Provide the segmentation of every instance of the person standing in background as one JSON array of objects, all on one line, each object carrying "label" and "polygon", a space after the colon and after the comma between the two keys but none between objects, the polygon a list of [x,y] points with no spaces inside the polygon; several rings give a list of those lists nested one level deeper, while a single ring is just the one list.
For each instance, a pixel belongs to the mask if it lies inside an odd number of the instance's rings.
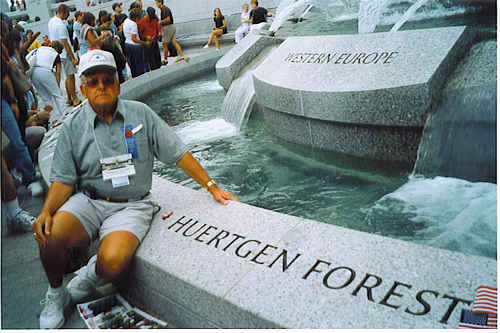
[{"label": "person standing in background", "polygon": [[75,21],[73,25],[74,35],[73,43],[75,52],[80,50],[81,40],[80,34],[81,36],[82,22],[84,13],[80,11],[76,11],[74,15],[75,17]]},{"label": "person standing in background", "polygon": [[161,67],[161,56],[158,44],[159,37],[161,33],[159,22],[155,12],[154,8],[148,6],[146,13],[147,13],[143,18],[139,20],[138,25],[138,30],[141,40],[146,41],[151,41],[150,45],[145,46],[145,55],[146,65],[148,70],[153,70],[157,69]]},{"label": "person standing in background", "polygon": [[176,49],[178,53],[178,58],[176,62],[184,61],[188,62],[188,58],[184,56],[182,49],[176,39],[176,30],[171,10],[166,6],[164,4],[164,0],[156,0],[156,6],[160,9],[161,13],[161,17],[160,24],[162,31],[162,43],[164,54],[164,60],[161,65],[167,65],[168,61],[168,43],[172,43]]},{"label": "person standing in background", "polygon": [[144,45],[149,45],[152,43],[149,41],[142,41],[139,37],[137,23],[139,19],[140,15],[140,8],[135,8],[130,11],[130,16],[124,21],[123,26],[123,31],[125,38],[125,46],[126,54],[132,74],[133,78],[141,75],[146,72],[146,68],[144,58]]},{"label": "person standing in background", "polygon": [[75,106],[81,103],[81,102],[77,96],[75,88],[75,80],[76,66],[78,65],[78,61],[75,56],[72,49],[67,28],[63,21],[68,18],[70,11],[69,7],[64,4],[60,4],[58,7],[56,16],[49,20],[48,25],[49,35],[50,41],[58,40],[64,45],[64,49],[61,55],[60,54],[62,66],[66,75],[66,79],[65,83],[67,95],[67,104]]}]

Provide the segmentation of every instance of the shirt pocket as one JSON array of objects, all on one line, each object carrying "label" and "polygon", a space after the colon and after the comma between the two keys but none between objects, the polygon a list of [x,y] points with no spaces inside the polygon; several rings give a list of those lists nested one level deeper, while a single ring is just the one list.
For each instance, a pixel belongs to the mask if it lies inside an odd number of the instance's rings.
[{"label": "shirt pocket", "polygon": [[153,156],[149,142],[148,137],[142,133],[137,133],[134,135],[137,147],[137,152],[138,154],[137,161],[147,161],[152,160]]}]

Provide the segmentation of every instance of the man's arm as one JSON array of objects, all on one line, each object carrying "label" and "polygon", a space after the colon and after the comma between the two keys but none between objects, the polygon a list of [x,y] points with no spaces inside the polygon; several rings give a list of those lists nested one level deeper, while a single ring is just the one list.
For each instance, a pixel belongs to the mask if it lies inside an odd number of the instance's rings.
[{"label": "man's arm", "polygon": [[36,240],[40,245],[41,247],[45,247],[47,243],[47,238],[50,234],[53,220],[52,218],[54,214],[69,198],[73,192],[73,186],[58,182],[52,182],[43,207],[32,227],[32,231],[37,234]]},{"label": "man's arm", "polygon": [[78,65],[78,61],[75,57],[69,44],[67,39],[65,38],[61,38],[61,42],[63,45],[68,55],[69,59],[73,62],[75,66]]},{"label": "man's arm", "polygon": [[61,75],[61,61],[59,61],[61,60],[57,61],[55,65],[56,71],[56,80],[59,88],[60,85]]},{"label": "man's arm", "polygon": [[[203,168],[195,158],[191,155],[188,151],[176,164],[189,176],[194,180],[204,187],[206,187],[207,183],[211,181],[211,178],[207,174]],[[227,200],[238,201],[231,193],[224,191],[215,184],[209,187],[208,190],[211,193],[215,200],[225,205],[227,204]]]}]

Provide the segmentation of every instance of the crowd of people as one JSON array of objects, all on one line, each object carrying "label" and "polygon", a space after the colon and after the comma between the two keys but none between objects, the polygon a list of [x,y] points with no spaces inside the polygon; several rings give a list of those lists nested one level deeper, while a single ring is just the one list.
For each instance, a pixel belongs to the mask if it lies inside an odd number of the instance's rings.
[{"label": "crowd of people", "polygon": [[[168,64],[169,53],[177,53],[177,62],[188,61],[176,39],[176,30],[172,13],[162,0],[156,0],[157,13],[154,7],[143,9],[141,0],[131,3],[126,15],[120,3],[113,3],[111,13],[102,9],[96,17],[90,12],[76,11],[70,19],[70,8],[63,3],[58,6],[56,15],[48,21],[48,33],[39,41],[40,32],[24,28],[1,13],[2,137],[1,163],[2,181],[2,207],[6,212],[8,227],[11,231],[32,232],[40,247],[40,254],[50,285],[40,319],[40,328],[59,328],[64,322],[63,309],[70,299],[82,299],[90,294],[100,281],[112,279],[123,271],[148,229],[155,207],[150,198],[152,163],[154,157],[166,163],[175,163],[210,192],[217,201],[236,200],[231,194],[218,188],[172,130],[145,104],[118,99],[121,84],[127,79],[127,63],[133,78]],[[24,185],[32,196],[42,196],[44,192],[35,164],[37,150],[46,132],[56,126],[61,126],[52,164],[50,188],[40,215],[36,218],[21,208],[17,198],[17,186]],[[101,241],[102,258],[93,257],[88,264],[88,270],[65,287],[60,284],[70,245],[86,245],[99,234]],[[120,142],[124,138],[127,150],[136,166],[133,173],[106,182],[98,166],[112,151],[117,159],[123,157]],[[252,11],[244,4],[241,19],[242,26],[237,30],[236,43],[240,42],[244,35],[273,15],[252,0]],[[227,22],[219,7],[213,11],[213,29],[206,47],[213,42],[219,50],[219,37],[228,32]],[[77,76],[81,81],[79,89],[87,102],[81,107],[85,110],[63,122],[62,118],[69,109],[82,103],[76,88]],[[120,265],[107,268],[107,256],[119,254]],[[125,217],[119,210],[113,211],[119,203],[131,208]],[[91,133],[82,124],[95,114]],[[140,136],[148,135],[147,140],[135,141],[135,133],[144,128]],[[97,208],[95,201],[115,204]],[[108,136],[109,131],[119,132],[123,135]],[[60,88],[64,76],[65,95]],[[97,215],[90,217],[90,211],[96,211]],[[160,42],[163,49],[163,62],[161,57]],[[136,160],[139,154],[144,154],[141,160]],[[123,218],[135,221],[125,223]],[[129,176],[137,180],[129,182]]]}]

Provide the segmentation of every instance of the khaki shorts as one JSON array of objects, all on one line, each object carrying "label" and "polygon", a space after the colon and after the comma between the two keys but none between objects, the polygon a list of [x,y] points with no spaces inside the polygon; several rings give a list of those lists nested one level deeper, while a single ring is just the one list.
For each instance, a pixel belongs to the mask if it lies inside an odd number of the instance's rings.
[{"label": "khaki shorts", "polygon": [[107,235],[116,231],[128,231],[135,235],[140,241],[144,238],[150,227],[152,221],[154,206],[151,194],[140,200],[130,202],[118,203],[113,203],[98,199],[96,200],[91,199],[82,193],[75,193],[69,199],[58,211],[64,211],[73,214],[81,223],[88,234],[91,241],[96,240],[98,235],[101,241]]},{"label": "khaki shorts", "polygon": [[168,25],[166,25],[162,26],[162,41],[163,43],[167,43],[171,42],[175,39],[176,35],[176,29],[174,25],[172,24]]},{"label": "khaki shorts", "polygon": [[71,60],[67,58],[61,58],[61,62],[66,76],[73,75],[77,72],[75,66]]}]

